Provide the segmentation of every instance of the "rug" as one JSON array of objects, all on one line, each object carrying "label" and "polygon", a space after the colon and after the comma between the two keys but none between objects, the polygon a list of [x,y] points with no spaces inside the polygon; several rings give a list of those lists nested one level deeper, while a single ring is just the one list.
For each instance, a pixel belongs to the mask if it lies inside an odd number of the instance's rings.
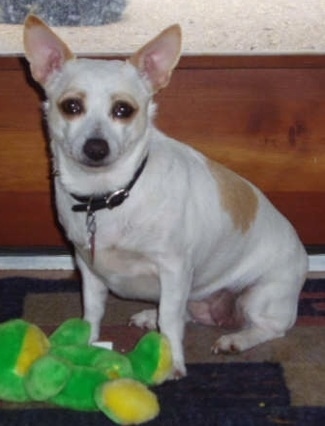
[{"label": "rug", "polygon": [[[206,341],[215,338],[215,330],[210,327],[194,326],[189,327],[185,343],[188,375],[184,380],[166,383],[153,389],[160,400],[161,412],[158,418],[148,423],[148,426],[196,426],[297,425],[323,426],[325,422],[325,399],[324,395],[325,359],[324,345],[325,341],[325,280],[307,280],[299,302],[299,317],[296,325],[286,338],[272,341],[237,356],[211,356],[205,349]],[[81,315],[80,283],[76,280],[42,280],[31,278],[17,277],[0,280],[0,321],[21,317],[36,323],[49,333],[68,317]],[[84,413],[33,404],[20,405],[0,402],[0,426],[65,425],[107,426],[114,424],[101,413]],[[103,327],[103,338],[113,341],[116,349],[129,350],[143,332],[137,328],[125,326],[125,319],[140,308],[142,304],[112,299],[110,309],[115,312],[105,317]]]}]

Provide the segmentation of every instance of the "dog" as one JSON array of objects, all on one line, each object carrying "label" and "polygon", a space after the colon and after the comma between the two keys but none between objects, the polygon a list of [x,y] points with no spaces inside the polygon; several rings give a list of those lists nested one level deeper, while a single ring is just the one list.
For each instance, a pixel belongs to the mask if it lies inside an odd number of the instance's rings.
[{"label": "dog", "polygon": [[307,254],[293,227],[254,185],[223,166],[210,160],[192,148],[165,135],[156,128],[154,122],[155,111],[154,94],[167,85],[180,57],[181,47],[181,28],[176,24],[166,29],[125,61],[117,60],[77,59],[65,43],[38,17],[30,14],[24,24],[24,45],[32,76],[44,89],[47,99],[45,105],[53,162],[56,202],[59,219],[75,249],[76,261],[82,275],[84,318],[92,324],[92,341],[98,338],[109,290],[123,298],[139,299],[158,302],[158,310],[149,309],[133,316],[130,322],[140,327],[157,328],[170,339],[174,365],[172,377],[179,378],[186,375],[183,347],[185,324],[191,320],[218,326],[235,326],[235,330],[221,335],[212,345],[213,353],[243,351],[263,342],[283,336],[296,320],[298,299],[308,268]]}]

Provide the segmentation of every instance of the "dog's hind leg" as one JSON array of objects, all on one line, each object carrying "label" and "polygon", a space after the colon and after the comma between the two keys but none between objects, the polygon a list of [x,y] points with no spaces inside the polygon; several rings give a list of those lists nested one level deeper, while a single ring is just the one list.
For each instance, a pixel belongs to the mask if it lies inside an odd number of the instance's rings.
[{"label": "dog's hind leg", "polygon": [[213,353],[226,352],[240,352],[272,339],[284,336],[287,330],[292,327],[296,319],[297,311],[297,306],[300,287],[292,282],[281,281],[277,283],[273,282],[260,284],[253,286],[240,296],[237,302],[239,304],[245,320],[245,325],[243,329],[239,331],[221,336],[215,343],[212,348]]},{"label": "dog's hind leg", "polygon": [[108,288],[98,276],[91,271],[80,255],[76,254],[76,260],[82,276],[82,287],[83,309],[83,318],[91,324],[91,342],[98,340],[100,333],[100,324],[105,312],[106,304],[108,293]]}]

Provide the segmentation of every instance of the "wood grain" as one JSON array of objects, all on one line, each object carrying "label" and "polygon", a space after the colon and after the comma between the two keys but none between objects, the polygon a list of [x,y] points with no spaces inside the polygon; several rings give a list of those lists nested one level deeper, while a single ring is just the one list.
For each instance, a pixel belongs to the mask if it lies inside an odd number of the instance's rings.
[{"label": "wood grain", "polygon": [[181,70],[175,74],[170,86],[166,92],[160,95],[158,125],[173,137],[186,141],[212,158],[225,164],[254,182],[265,191],[317,191],[325,189],[325,179],[320,181],[319,177],[325,175],[325,142],[324,123],[325,69],[289,69],[233,69],[229,70]]},{"label": "wood grain", "polygon": [[1,207],[0,212],[0,242],[2,247],[20,247],[24,249],[39,246],[49,247],[56,246],[61,247],[66,246],[66,242],[64,238],[64,234],[58,225],[53,204],[52,198],[49,193],[35,192],[31,191],[30,193],[24,192],[0,192],[0,203]]},{"label": "wood grain", "polygon": [[[168,87],[157,96],[158,110],[157,125],[169,135],[192,145],[210,157],[230,167],[259,186],[293,223],[306,244],[325,244],[325,227],[323,219],[325,208],[325,56],[314,56],[258,57],[187,57],[182,59]],[[60,233],[55,223],[50,195],[51,189],[49,156],[41,110],[43,95],[32,83],[24,61],[17,58],[0,58],[0,123],[1,145],[0,168],[0,221],[5,225],[0,233],[0,246],[54,246],[64,244]]]}]

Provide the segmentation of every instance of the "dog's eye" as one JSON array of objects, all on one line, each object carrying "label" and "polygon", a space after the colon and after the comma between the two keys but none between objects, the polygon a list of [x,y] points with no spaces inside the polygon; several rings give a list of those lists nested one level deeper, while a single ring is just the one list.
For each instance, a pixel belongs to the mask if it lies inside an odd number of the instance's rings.
[{"label": "dog's eye", "polygon": [[60,105],[61,109],[62,110],[64,114],[72,116],[73,115],[79,115],[83,113],[84,111],[84,107],[83,103],[80,99],[74,98],[69,98],[64,100],[63,100]]},{"label": "dog's eye", "polygon": [[133,106],[128,103],[124,101],[117,101],[113,106],[112,110],[112,114],[113,118],[120,119],[126,119],[130,118],[133,114],[135,110]]}]

